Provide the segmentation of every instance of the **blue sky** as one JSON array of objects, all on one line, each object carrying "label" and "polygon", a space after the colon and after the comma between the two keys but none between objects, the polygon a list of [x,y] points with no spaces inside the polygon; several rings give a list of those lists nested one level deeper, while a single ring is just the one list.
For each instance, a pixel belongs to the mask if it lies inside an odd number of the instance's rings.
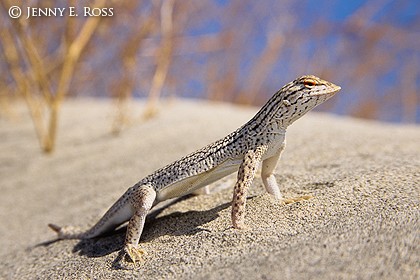
[{"label": "blue sky", "polygon": [[[420,39],[420,26],[419,22],[420,4],[419,0],[395,1],[364,1],[360,0],[346,1],[308,1],[285,1],[284,9],[298,18],[298,32],[305,33],[308,37],[303,46],[291,46],[282,53],[264,84],[267,91],[264,95],[268,98],[279,86],[301,74],[307,74],[307,70],[316,72],[323,68],[311,60],[311,56],[322,48],[331,48],[331,53],[327,56],[330,68],[334,68],[336,82],[343,86],[343,93],[338,99],[334,106],[328,110],[340,114],[352,114],[370,102],[376,102],[381,107],[374,117],[381,120],[396,122],[404,121],[404,101],[394,93],[389,93],[401,85],[401,76],[405,69],[407,63],[414,59],[420,59],[419,47],[412,44],[417,32]],[[396,44],[386,36],[374,45],[377,50],[369,50],[372,55],[386,55],[388,49],[393,60],[398,61],[390,68],[371,67],[371,71],[378,71],[373,75],[368,75],[350,79],[345,71],[350,67],[357,68],[352,62],[333,52],[346,40],[355,46],[349,50],[355,58],[362,59],[359,63],[363,63],[364,52],[369,45],[365,46],[366,25],[379,25],[394,26],[398,29],[406,31],[408,35],[403,34],[403,39],[409,42],[406,47],[396,50]],[[273,18],[281,20],[276,18],[278,11],[275,6],[273,9],[264,10],[266,14],[254,16],[259,18],[246,43],[248,50],[241,54],[241,59],[238,69],[241,83],[245,84],[254,59],[263,51],[267,40],[267,31]],[[193,35],[216,33],[236,26],[224,26],[216,19],[207,18],[202,24],[191,28],[188,32]],[[345,24],[362,6],[367,13],[368,19],[360,33],[356,32],[352,33],[347,32]],[[332,26],[332,31],[322,38],[318,37],[311,38],[310,27],[321,20]],[[293,69],[293,54],[303,52],[307,57],[308,66],[297,72]],[[243,15],[245,21],[252,16],[256,5],[266,5],[284,3],[270,1],[254,2],[244,1],[244,6],[249,8],[250,14]],[[205,93],[205,86],[196,79],[192,79],[190,92],[194,92],[193,96],[198,97]],[[226,0],[214,0],[222,10],[229,6],[230,1]],[[420,123],[420,101],[417,105],[416,121]],[[209,62],[205,59],[196,57],[204,65]],[[420,77],[417,77],[417,88],[420,87]],[[287,31],[288,26],[283,26],[284,35]],[[395,98],[392,102],[386,100],[391,98]],[[385,100],[393,106],[385,104]]]}]

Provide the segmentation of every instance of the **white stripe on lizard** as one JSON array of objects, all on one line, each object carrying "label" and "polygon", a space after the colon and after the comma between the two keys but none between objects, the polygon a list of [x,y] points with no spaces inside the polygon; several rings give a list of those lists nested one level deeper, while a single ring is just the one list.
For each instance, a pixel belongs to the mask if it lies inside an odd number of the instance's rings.
[{"label": "white stripe on lizard", "polygon": [[156,171],[143,179],[127,190],[92,228],[86,231],[70,227],[60,227],[52,224],[48,225],[58,233],[58,239],[86,239],[95,237],[112,230],[123,223],[129,221],[125,240],[124,251],[133,262],[140,261],[143,253],[139,246],[139,241],[147,214],[152,207],[161,201],[185,195],[237,171],[238,175],[234,189],[232,207],[232,219],[233,227],[240,229],[245,227],[245,209],[247,190],[253,180],[258,167],[262,163],[261,177],[267,192],[279,199],[283,199],[273,173],[279,158],[285,146],[285,133],[287,127],[306,113],[331,97],[342,88],[317,77],[311,75],[301,77],[289,83],[278,91],[274,95],[249,122],[227,136]]}]

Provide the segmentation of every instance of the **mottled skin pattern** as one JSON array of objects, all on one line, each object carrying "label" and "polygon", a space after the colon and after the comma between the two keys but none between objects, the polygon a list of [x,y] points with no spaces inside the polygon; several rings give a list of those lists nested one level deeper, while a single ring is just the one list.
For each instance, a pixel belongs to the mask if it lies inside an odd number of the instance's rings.
[{"label": "mottled skin pattern", "polygon": [[266,190],[276,198],[283,199],[273,173],[279,158],[285,147],[285,135],[287,127],[310,110],[328,99],[341,89],[340,87],[316,77],[311,75],[301,77],[287,84],[277,92],[273,96],[249,122],[227,136],[158,170],[143,179],[127,190],[92,228],[86,231],[71,227],[60,227],[52,224],[48,225],[58,233],[58,239],[82,239],[93,238],[113,229],[125,222],[129,221],[127,229],[124,251],[132,262],[140,262],[143,252],[138,245],[146,217],[152,207],[163,200],[188,194],[234,172],[238,172],[237,182],[234,188],[232,206],[232,219],[233,227],[240,229],[245,228],[245,209],[247,190],[251,184],[258,168],[262,162],[261,177]]},{"label": "mottled skin pattern", "polygon": [[260,161],[267,149],[267,146],[264,145],[256,148],[255,150],[249,150],[245,155],[243,161],[240,166],[238,172],[237,181],[234,188],[232,203],[232,219],[233,227],[239,229],[245,229],[245,209],[247,193],[248,187],[251,185],[256,172]]}]

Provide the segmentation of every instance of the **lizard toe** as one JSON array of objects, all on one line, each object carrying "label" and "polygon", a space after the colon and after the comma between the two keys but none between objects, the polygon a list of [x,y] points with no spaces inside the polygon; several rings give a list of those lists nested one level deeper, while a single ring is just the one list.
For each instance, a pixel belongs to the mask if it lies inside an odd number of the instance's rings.
[{"label": "lizard toe", "polygon": [[144,260],[143,256],[146,255],[146,252],[140,248],[136,246],[132,245],[126,245],[124,249],[124,251],[129,261],[134,263],[135,264],[141,262],[145,261]]}]

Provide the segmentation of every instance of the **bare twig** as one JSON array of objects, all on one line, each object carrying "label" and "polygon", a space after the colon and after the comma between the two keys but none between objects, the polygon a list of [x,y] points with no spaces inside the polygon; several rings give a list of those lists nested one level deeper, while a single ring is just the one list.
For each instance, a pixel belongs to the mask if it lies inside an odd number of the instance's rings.
[{"label": "bare twig", "polygon": [[117,98],[116,103],[116,114],[112,125],[111,132],[116,135],[118,135],[126,124],[129,123],[128,108],[128,102],[131,97],[136,81],[136,68],[138,67],[137,52],[143,42],[144,38],[151,33],[154,28],[154,20],[151,15],[145,22],[138,24],[139,28],[134,33],[131,40],[128,40],[123,46],[120,53],[120,58],[123,65],[123,73],[121,79],[117,80],[117,84],[114,88],[114,94]]},{"label": "bare twig", "polygon": [[157,62],[155,73],[152,80],[152,84],[149,92],[149,96],[144,115],[145,118],[149,118],[153,116],[157,113],[157,103],[163,87],[169,68],[173,51],[173,18],[174,0],[165,0],[162,4],[161,11],[161,25],[162,41]]},{"label": "bare twig", "polygon": [[[1,28],[1,40],[4,54],[18,89],[26,102],[34,123],[36,132],[42,149],[48,153],[52,152],[55,146],[55,142],[57,131],[59,109],[64,98],[68,93],[71,81],[74,74],[75,66],[87,44],[96,30],[102,17],[89,17],[85,22],[76,37],[72,40],[73,34],[69,29],[74,28],[74,24],[70,19],[65,39],[61,47],[65,49],[65,53],[59,78],[56,89],[54,94],[52,87],[53,82],[48,74],[47,69],[44,64],[42,57],[34,40],[26,29],[29,26],[22,20],[11,20],[11,25],[14,31],[14,37],[8,28]],[[42,94],[42,101],[36,99],[34,90],[34,86],[37,87]],[[9,0],[1,0],[1,6],[5,12],[10,4]],[[107,0],[96,0],[94,7],[103,7]],[[48,120],[44,121],[43,108],[48,108]]]}]

